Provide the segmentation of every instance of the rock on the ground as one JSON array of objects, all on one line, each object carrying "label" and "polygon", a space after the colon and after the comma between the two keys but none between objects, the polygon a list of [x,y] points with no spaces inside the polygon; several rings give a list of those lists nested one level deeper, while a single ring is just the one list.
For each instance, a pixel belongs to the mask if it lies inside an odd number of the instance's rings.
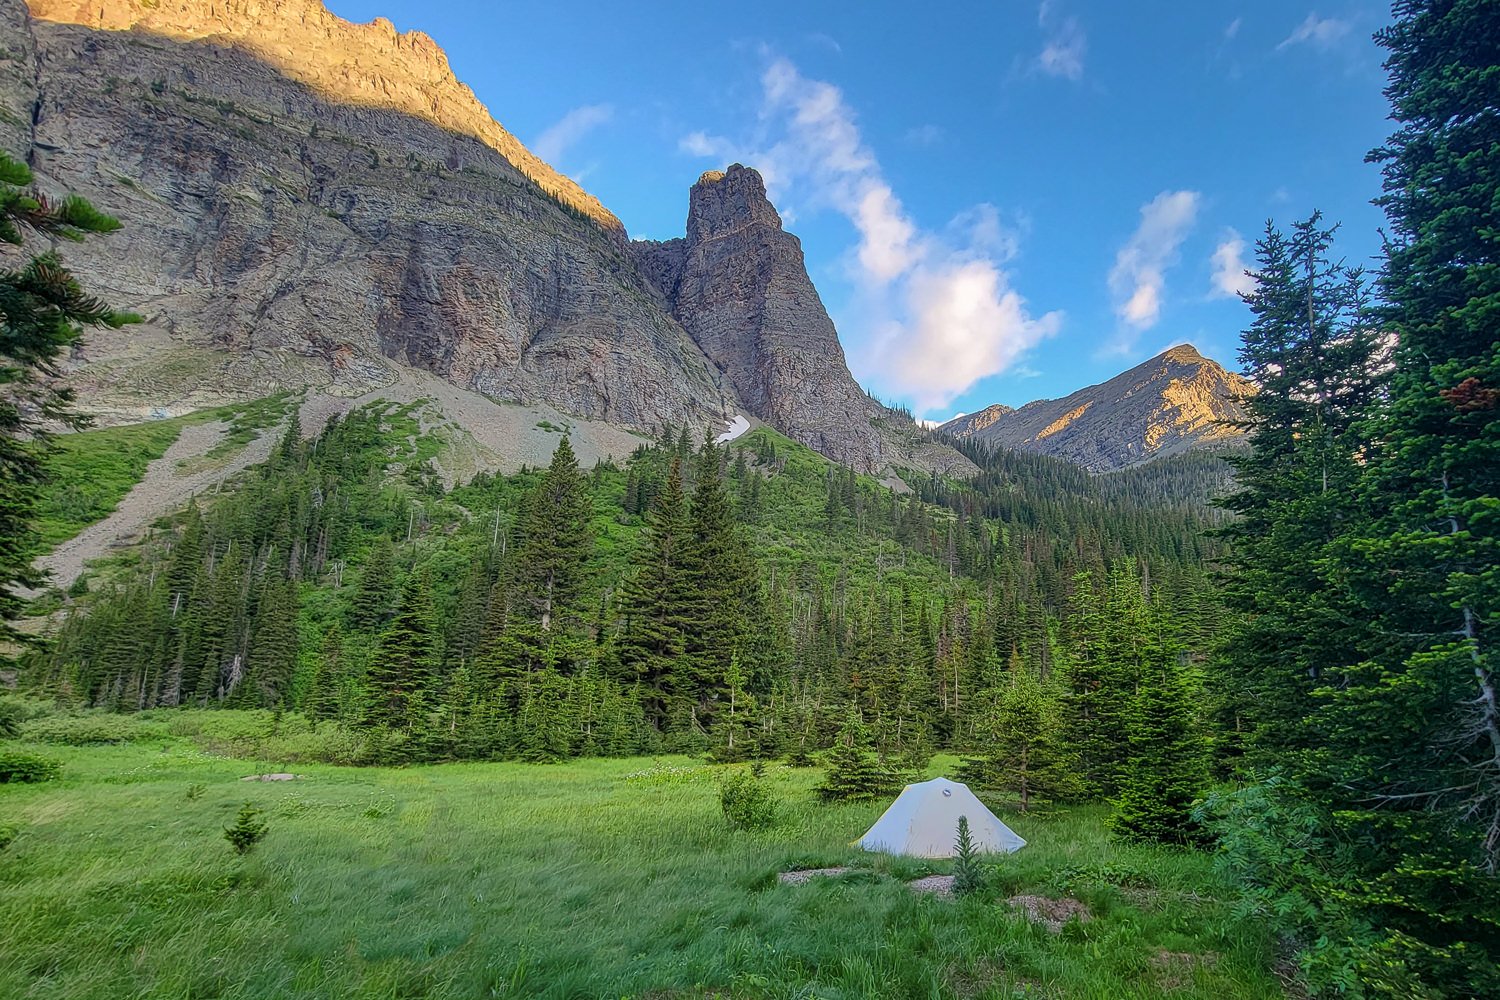
[{"label": "rock on the ground", "polygon": [[797,870],[778,873],[778,880],[781,884],[796,885],[804,884],[817,877],[836,877],[849,871],[848,867],[831,867],[828,868]]},{"label": "rock on the ground", "polygon": [[911,891],[921,894],[930,894],[945,898],[951,898],[953,894],[954,875],[931,875],[908,882],[907,886]]}]

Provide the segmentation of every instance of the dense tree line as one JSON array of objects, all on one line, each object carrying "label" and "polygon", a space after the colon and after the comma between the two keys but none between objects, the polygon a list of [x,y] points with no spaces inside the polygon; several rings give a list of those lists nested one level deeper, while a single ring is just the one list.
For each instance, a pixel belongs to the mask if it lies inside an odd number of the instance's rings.
[{"label": "dense tree line", "polygon": [[[1185,515],[1102,503],[1086,483],[1040,518],[1009,494],[1045,495],[1047,477],[1069,475],[1061,463],[1017,464],[992,455],[993,482],[939,489],[943,505],[894,491],[829,463],[764,429],[722,449],[671,430],[619,468],[580,469],[565,436],[547,469],[485,475],[445,493],[414,453],[391,455],[407,428],[405,411],[378,406],[355,411],[308,441],[291,425],[268,461],[228,491],[194,505],[143,547],[139,566],[100,573],[72,602],[53,647],[27,673],[31,684],[86,704],[126,710],[183,704],[289,709],[379,735],[382,759],[525,758],[685,749],[729,759],[814,752],[830,745],[853,711],[879,760],[893,772],[937,747],[983,748],[1016,711],[1039,710],[1088,750],[1091,771],[1075,782],[1061,777],[1062,762],[975,772],[1031,801],[1116,793],[1127,747],[1123,734],[1144,676],[1124,636],[1168,631],[1182,647],[1202,652],[1218,625],[1197,550],[1169,532],[1191,530]],[[1128,510],[1142,530],[1123,546],[1099,508]]]},{"label": "dense tree line", "polygon": [[1235,461],[1239,490],[1228,503],[1238,517],[1225,531],[1232,553],[1224,592],[1239,623],[1212,672],[1229,761],[1248,785],[1219,801],[1221,846],[1254,901],[1300,943],[1307,982],[1320,995],[1447,997],[1500,996],[1500,707],[1497,703],[1495,636],[1500,628],[1500,289],[1500,7],[1466,0],[1400,0],[1395,24],[1376,37],[1387,50],[1395,135],[1370,158],[1383,165],[1390,235],[1373,302],[1365,276],[1332,258],[1333,232],[1315,215],[1284,232],[1270,225],[1257,245],[1256,283],[1241,361],[1262,389],[1251,405],[1251,452]]}]

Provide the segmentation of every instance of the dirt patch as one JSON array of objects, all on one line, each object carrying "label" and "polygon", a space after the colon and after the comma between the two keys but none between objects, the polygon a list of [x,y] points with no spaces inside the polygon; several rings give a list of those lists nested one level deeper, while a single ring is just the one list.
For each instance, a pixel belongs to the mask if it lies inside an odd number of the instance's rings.
[{"label": "dirt patch", "polygon": [[971,1000],[990,992],[996,987],[1004,985],[1007,977],[1003,963],[994,958],[982,958],[968,968],[956,967],[950,968],[946,978],[948,989],[952,996],[961,1000]]},{"label": "dirt patch", "polygon": [[953,898],[954,875],[931,875],[907,883],[907,887],[913,892],[930,894],[945,898]]},{"label": "dirt patch", "polygon": [[1220,956],[1212,952],[1203,954],[1175,952],[1160,948],[1152,956],[1150,961],[1159,985],[1166,990],[1184,989],[1192,985],[1195,971],[1199,969],[1211,969],[1217,966]]},{"label": "dirt patch", "polygon": [[836,877],[847,873],[850,869],[846,867],[833,867],[829,868],[798,870],[778,873],[778,881],[782,884],[797,885],[804,884],[817,877]]},{"label": "dirt patch", "polygon": [[269,773],[263,774],[246,776],[241,778],[242,781],[260,781],[264,782],[279,781],[287,781],[296,780],[299,776],[289,773]]},{"label": "dirt patch", "polygon": [[943,995],[952,997],[956,1000],[976,1000],[980,997],[1002,997],[1032,1000],[1044,1000],[1055,995],[1047,990],[1040,981],[1013,976],[998,957],[979,958],[971,967],[950,967],[945,978],[947,990]]},{"label": "dirt patch", "polygon": [[1093,917],[1085,903],[1069,897],[1057,899],[1031,895],[1019,895],[1007,899],[1006,903],[1013,908],[1023,911],[1030,921],[1044,925],[1051,933],[1059,933],[1068,921],[1075,918],[1081,923],[1090,921]]}]

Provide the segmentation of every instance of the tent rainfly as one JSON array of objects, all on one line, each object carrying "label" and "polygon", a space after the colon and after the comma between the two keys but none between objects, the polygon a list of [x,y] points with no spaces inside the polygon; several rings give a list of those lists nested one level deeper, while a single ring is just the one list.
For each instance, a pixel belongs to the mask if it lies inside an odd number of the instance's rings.
[{"label": "tent rainfly", "polygon": [[961,816],[967,818],[975,848],[982,852],[1011,853],[1027,843],[1003,823],[963,784],[940,777],[928,781],[908,785],[858,842],[863,849],[926,858],[945,858],[954,856],[958,821]]}]

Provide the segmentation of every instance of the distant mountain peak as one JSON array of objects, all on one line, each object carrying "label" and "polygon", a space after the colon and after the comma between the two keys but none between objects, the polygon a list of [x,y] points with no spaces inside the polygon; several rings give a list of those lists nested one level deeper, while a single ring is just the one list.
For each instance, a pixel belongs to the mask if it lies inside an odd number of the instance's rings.
[{"label": "distant mountain peak", "polygon": [[949,421],[938,429],[950,435],[1064,458],[1099,473],[1196,448],[1232,445],[1242,440],[1242,432],[1233,424],[1245,418],[1244,400],[1255,393],[1254,386],[1185,343],[1174,347],[1098,385],[1086,387],[1058,400],[1036,400],[1018,409],[998,405]]},{"label": "distant mountain peak", "polygon": [[686,232],[690,243],[711,239],[753,224],[763,224],[778,230],[782,229],[782,220],[768,197],[763,179],[758,171],[735,162],[723,171],[711,170],[702,174],[690,191],[690,204]]},{"label": "distant mountain peak", "polygon": [[1183,364],[1195,364],[1202,363],[1208,360],[1192,344],[1184,343],[1173,347],[1162,353],[1158,358]]},{"label": "distant mountain peak", "polygon": [[1015,412],[1014,408],[1001,404],[992,404],[976,412],[959,415],[940,425],[938,429],[961,438],[972,436],[990,426],[1007,415]]}]

